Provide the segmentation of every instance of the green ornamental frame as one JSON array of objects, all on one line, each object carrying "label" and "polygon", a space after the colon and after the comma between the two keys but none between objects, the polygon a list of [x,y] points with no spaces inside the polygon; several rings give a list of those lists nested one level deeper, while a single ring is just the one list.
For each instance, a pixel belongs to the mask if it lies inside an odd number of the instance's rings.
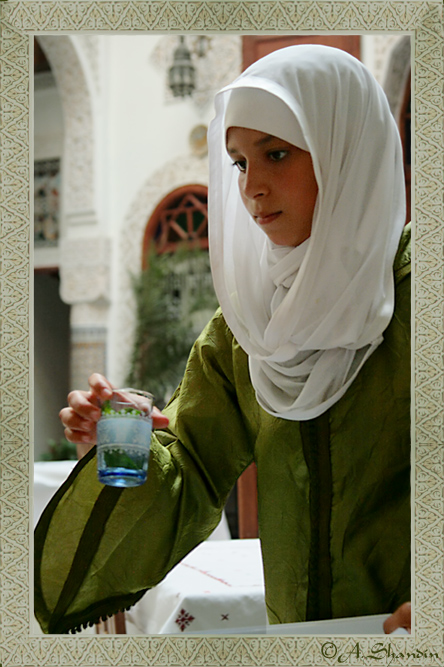
[{"label": "green ornamental frame", "polygon": [[[183,667],[194,665],[374,665],[439,665],[444,663],[444,580],[443,417],[443,274],[443,155],[443,45],[442,2],[435,0],[122,0],[4,0],[0,2],[0,222],[1,226],[0,343],[0,400],[1,422],[0,500],[1,516],[0,551],[0,645],[2,666],[64,667],[92,665],[175,665]],[[215,636],[145,636],[35,636],[31,634],[32,597],[31,464],[29,404],[32,396],[32,305],[30,301],[32,231],[31,227],[30,108],[31,45],[34,34],[92,33],[97,32],[218,32],[277,33],[314,32],[411,34],[412,46],[413,179],[414,283],[414,353],[412,402],[414,471],[413,478],[414,614],[412,635],[387,637]]]}]

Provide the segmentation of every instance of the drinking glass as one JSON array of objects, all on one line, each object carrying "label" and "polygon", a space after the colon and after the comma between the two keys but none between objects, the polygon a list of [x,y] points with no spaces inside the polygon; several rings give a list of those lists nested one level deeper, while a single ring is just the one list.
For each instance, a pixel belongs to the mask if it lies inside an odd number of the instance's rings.
[{"label": "drinking glass", "polygon": [[153,396],[147,392],[131,388],[114,389],[112,397],[104,402],[101,407],[102,414],[97,426],[97,455],[98,477],[99,481],[107,485],[119,487],[132,487],[142,485],[146,480],[147,476],[152,426],[152,418]]}]

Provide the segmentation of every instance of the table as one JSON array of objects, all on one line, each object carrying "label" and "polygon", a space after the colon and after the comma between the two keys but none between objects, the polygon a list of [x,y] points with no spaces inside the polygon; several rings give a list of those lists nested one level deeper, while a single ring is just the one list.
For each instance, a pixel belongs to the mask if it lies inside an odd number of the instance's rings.
[{"label": "table", "polygon": [[258,539],[207,541],[198,546],[175,567],[160,584],[150,591],[132,608],[126,612],[127,633],[132,635],[161,634],[176,634],[229,633],[233,630],[255,626],[266,628],[266,611],[264,595],[264,583],[260,543]]},{"label": "table", "polygon": [[[275,635],[333,636],[338,635],[384,635],[383,623],[389,614],[370,615],[364,617],[346,618],[321,621],[271,625],[267,623],[264,595],[264,584],[260,543],[257,539],[206,542],[200,545],[175,567],[159,585],[147,593],[144,598],[125,614],[126,618],[127,633],[133,635],[160,634],[217,635],[254,635],[258,634]],[[405,630],[399,629],[395,634],[406,634]]]},{"label": "table", "polygon": [[33,501],[34,527],[36,526],[41,514],[51,498],[57,490],[66,479],[76,464],[76,461],[62,461],[34,462],[34,482]]}]

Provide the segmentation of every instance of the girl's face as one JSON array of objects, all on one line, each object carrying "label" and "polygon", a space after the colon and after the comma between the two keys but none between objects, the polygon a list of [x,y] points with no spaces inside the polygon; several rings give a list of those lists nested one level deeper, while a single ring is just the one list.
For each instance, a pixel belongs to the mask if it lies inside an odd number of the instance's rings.
[{"label": "girl's face", "polygon": [[276,245],[297,246],[310,237],[313,216],[318,190],[310,153],[299,148],[283,140],[259,131],[238,127],[230,127],[227,131],[227,150],[235,166],[239,171],[239,190],[243,204],[256,223]]}]

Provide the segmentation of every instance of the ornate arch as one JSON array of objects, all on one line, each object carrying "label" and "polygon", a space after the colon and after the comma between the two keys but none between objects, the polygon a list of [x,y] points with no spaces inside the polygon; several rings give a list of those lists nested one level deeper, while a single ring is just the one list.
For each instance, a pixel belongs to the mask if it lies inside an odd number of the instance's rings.
[{"label": "ornate arch", "polygon": [[95,198],[94,151],[95,145],[92,92],[86,68],[84,67],[78,45],[72,37],[63,35],[39,35],[37,39],[49,62],[57,84],[62,103],[64,123],[63,182],[63,215],[66,225],[78,218],[82,219],[95,217]]},{"label": "ornate arch", "polygon": [[131,352],[135,319],[135,306],[131,286],[131,275],[142,267],[143,241],[147,222],[159,203],[172,191],[192,183],[208,186],[208,159],[188,155],[174,160],[148,178],[133,202],[123,223],[118,248],[118,291],[116,297],[116,309],[113,326],[110,333],[114,335],[112,343],[113,354],[111,375],[114,382],[124,382],[128,366],[128,359]]},{"label": "ornate arch", "polygon": [[[61,171],[62,182],[60,245],[60,294],[63,301],[71,306],[71,344],[70,387],[83,387],[92,369],[106,373],[107,323],[109,300],[110,266],[111,249],[110,240],[99,233],[98,226],[95,156],[97,151],[96,115],[100,82],[98,67],[98,37],[94,35],[39,35],[37,39],[51,67],[61,100],[63,114],[64,134]],[[83,233],[69,234],[70,228],[81,225]],[[96,234],[91,234],[91,226],[96,227]],[[89,243],[84,242],[87,233]]]},{"label": "ornate arch", "polygon": [[144,268],[150,244],[154,241],[158,253],[175,251],[179,245],[185,242],[193,245],[197,244],[200,248],[208,249],[208,208],[207,204],[208,190],[206,186],[195,184],[188,184],[170,192],[157,206],[149,220],[144,233],[142,262]]},{"label": "ornate arch", "polygon": [[98,65],[98,44],[96,36],[89,36],[41,35],[37,39],[49,62],[56,81],[62,104],[64,128],[64,141],[62,163],[61,255],[60,259],[61,297],[68,304],[92,303],[101,298],[108,299],[109,259],[109,240],[98,234],[94,236],[95,252],[86,253],[83,238],[77,234],[75,239],[70,239],[67,234],[70,227],[80,225],[89,227],[97,225],[95,156],[96,142],[94,115],[96,100],[95,91],[99,88]]}]

